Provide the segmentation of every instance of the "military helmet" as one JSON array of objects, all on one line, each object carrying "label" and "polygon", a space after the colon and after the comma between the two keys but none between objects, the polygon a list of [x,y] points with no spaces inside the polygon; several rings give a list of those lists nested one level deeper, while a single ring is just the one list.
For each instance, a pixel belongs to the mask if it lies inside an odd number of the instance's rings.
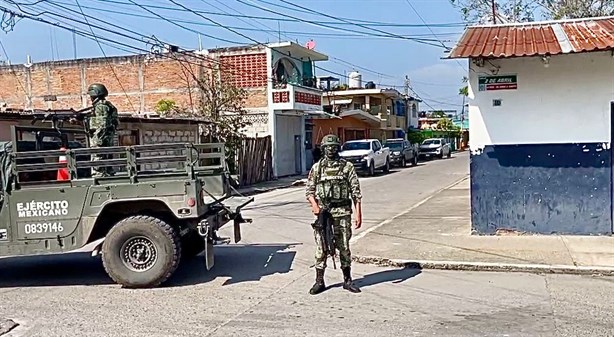
[{"label": "military helmet", "polygon": [[107,96],[108,94],[107,88],[102,84],[98,83],[94,83],[89,86],[88,91],[88,95],[91,97],[97,97],[102,98]]},{"label": "military helmet", "polygon": [[321,146],[335,145],[339,146],[340,145],[340,141],[337,135],[331,134],[324,136],[321,143]]}]

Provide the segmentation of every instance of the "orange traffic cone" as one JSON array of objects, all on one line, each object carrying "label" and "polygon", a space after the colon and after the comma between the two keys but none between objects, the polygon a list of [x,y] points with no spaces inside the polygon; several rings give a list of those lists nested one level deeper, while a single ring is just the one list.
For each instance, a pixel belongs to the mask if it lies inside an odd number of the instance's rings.
[{"label": "orange traffic cone", "polygon": [[[57,180],[60,181],[70,180],[70,176],[69,173],[68,168],[59,168],[57,172]],[[59,157],[59,163],[66,163],[67,159],[65,155],[63,155]],[[66,148],[62,147],[59,149],[62,151],[66,151]]]}]

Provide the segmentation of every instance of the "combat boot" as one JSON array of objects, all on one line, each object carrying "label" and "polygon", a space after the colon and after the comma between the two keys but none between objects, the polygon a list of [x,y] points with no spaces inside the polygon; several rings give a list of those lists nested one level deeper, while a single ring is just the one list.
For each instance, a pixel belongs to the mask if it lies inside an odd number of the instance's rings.
[{"label": "combat boot", "polygon": [[351,276],[351,267],[344,267],[346,268],[342,268],[344,278],[343,287],[345,289],[353,293],[357,293],[361,292],[361,290],[353,284]]},{"label": "combat boot", "polygon": [[316,280],[309,292],[311,295],[315,295],[320,293],[324,291],[325,290],[324,275],[324,269],[322,269],[316,268]]}]

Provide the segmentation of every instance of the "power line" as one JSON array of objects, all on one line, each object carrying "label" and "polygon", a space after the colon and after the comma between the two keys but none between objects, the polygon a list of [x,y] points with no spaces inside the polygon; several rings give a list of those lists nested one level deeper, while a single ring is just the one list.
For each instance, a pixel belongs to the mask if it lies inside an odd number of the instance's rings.
[{"label": "power line", "polygon": [[[399,38],[404,38],[399,35],[385,31],[375,28],[370,27],[354,22],[344,19],[340,18],[336,18],[333,16],[308,8],[299,5],[285,0],[278,0],[295,7],[300,8],[306,11],[324,16],[330,18],[336,19],[365,29],[374,31]],[[417,40],[409,38],[405,39],[412,40],[418,42]],[[267,2],[264,0],[256,0],[262,2]]]},{"label": "power line", "polygon": [[[215,63],[219,65],[219,61],[209,57],[192,54],[189,56],[206,61],[213,63]],[[106,30],[117,35],[141,42],[144,42],[139,39],[111,29],[105,29]],[[44,13],[49,13],[69,20],[83,24],[83,22],[78,20],[61,15],[54,12],[47,11]],[[124,28],[125,31],[132,33],[142,38],[150,38],[140,33],[129,29]],[[61,5],[55,4],[51,1],[49,1],[52,5],[66,10],[71,12],[73,11]],[[111,26],[118,26],[106,21],[99,18],[94,18],[100,22],[105,23]],[[89,24],[85,23],[89,27],[96,27],[100,29],[104,29],[102,27]],[[212,67],[208,67],[204,65],[199,64],[195,64],[209,69],[213,69]],[[264,79],[268,81],[268,77],[263,76],[259,76],[259,79]],[[142,49],[134,48],[149,53],[149,51]],[[233,75],[237,75],[237,73],[230,73]],[[132,47],[131,45],[122,45]],[[93,17],[88,15],[88,17],[93,18]],[[126,50],[119,48],[121,50],[127,51]],[[177,52],[182,53],[181,50]],[[110,40],[112,42],[116,41]],[[128,51],[130,53],[134,52]],[[175,58],[171,58],[175,60]]]},{"label": "power line", "polygon": [[[134,106],[124,87],[121,82],[122,82],[119,78],[114,68],[111,64],[107,62],[112,72],[124,94],[134,112],[140,111],[140,108],[138,111]],[[104,57],[107,58],[106,52],[105,52],[96,35],[93,30],[93,29],[88,20],[80,5],[79,0],[75,0],[76,4],[78,5],[81,12],[87,24],[90,28],[90,30]]]},{"label": "power line", "polygon": [[[262,45],[263,44],[243,34],[236,32],[231,29],[229,30],[248,39],[255,42],[260,45]],[[316,66],[316,68],[341,76],[345,76],[325,68]],[[119,34],[119,35],[133,39],[138,40],[130,36],[111,30],[108,30],[111,32],[115,34]],[[138,49],[140,48],[134,48],[134,46],[132,45],[128,45],[120,43],[119,44],[128,47],[132,49]],[[222,26],[218,23],[214,22],[216,21],[210,20],[213,22],[217,25],[223,27],[221,28],[229,29],[226,27]],[[116,40],[110,40],[108,39],[106,40],[112,43],[118,44],[117,42]],[[384,84],[381,85],[383,86],[396,87],[398,86],[392,86]],[[49,12],[47,12],[54,15],[58,15],[57,13]],[[74,21],[78,22],[80,21],[68,18],[72,21]],[[184,5],[184,9],[191,12],[191,10],[185,8],[185,6]],[[140,35],[140,33],[132,32],[138,35]],[[269,48],[271,47],[264,45],[264,47]],[[63,7],[56,4],[53,4],[56,6]],[[126,51],[125,50],[125,49],[118,48],[118,49]],[[106,22],[107,24],[111,25],[113,25],[107,22]],[[78,34],[83,36],[83,33]],[[42,13],[37,14],[41,16]],[[49,24],[54,24],[52,23],[46,22]],[[148,53],[150,51],[144,51]],[[88,34],[84,35],[87,37]],[[296,59],[297,58],[291,57],[292,58]],[[215,61],[210,59],[210,61]],[[267,81],[269,80],[267,76]],[[362,69],[366,69],[368,68],[364,68]],[[59,15],[62,17],[64,16]],[[185,27],[181,27],[184,28],[185,30]],[[65,6],[64,9],[66,9]],[[117,25],[114,26],[117,27]]]},{"label": "power line", "polygon": [[[347,32],[349,29],[344,29],[337,27],[332,26],[328,24],[321,24],[311,20],[307,20],[286,14],[281,14],[278,12],[259,5],[254,4],[250,4],[242,0],[235,0],[237,1],[251,7],[255,8],[274,14],[295,19],[305,23],[319,27],[323,27],[337,31]],[[397,36],[401,39],[408,40],[423,44],[439,47],[440,46],[432,43],[432,39],[416,38],[403,37]],[[361,33],[373,36],[376,34],[367,32],[357,32]],[[356,32],[358,31],[351,31]]]},{"label": "power line", "polygon": [[[199,10],[195,10],[193,11],[203,14],[218,16],[232,17],[235,18],[239,17],[259,20],[293,22],[303,22],[299,19],[270,17],[247,15],[243,15],[223,13]],[[363,20],[350,18],[345,18],[343,19],[359,22],[367,26],[382,27],[393,27],[416,28],[424,27],[423,25],[413,24],[403,24],[383,22]],[[449,23],[432,23],[431,26],[444,27],[452,28],[453,27],[464,27],[469,23],[463,22],[451,22]],[[173,11],[184,11],[179,9],[167,6],[155,5],[148,4],[150,5],[142,5],[145,7],[155,9],[159,9]],[[313,21],[322,24],[346,26],[349,24],[336,21]],[[115,0],[104,0],[105,3],[118,4],[128,6],[133,6],[133,4]]]}]

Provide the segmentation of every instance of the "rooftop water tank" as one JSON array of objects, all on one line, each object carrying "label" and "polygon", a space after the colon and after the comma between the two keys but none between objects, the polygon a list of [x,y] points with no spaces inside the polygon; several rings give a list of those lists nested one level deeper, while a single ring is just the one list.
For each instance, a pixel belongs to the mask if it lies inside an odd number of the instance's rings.
[{"label": "rooftop water tank", "polygon": [[350,89],[355,88],[362,88],[362,76],[359,72],[355,71],[354,71],[348,74],[349,79],[348,84]]}]

